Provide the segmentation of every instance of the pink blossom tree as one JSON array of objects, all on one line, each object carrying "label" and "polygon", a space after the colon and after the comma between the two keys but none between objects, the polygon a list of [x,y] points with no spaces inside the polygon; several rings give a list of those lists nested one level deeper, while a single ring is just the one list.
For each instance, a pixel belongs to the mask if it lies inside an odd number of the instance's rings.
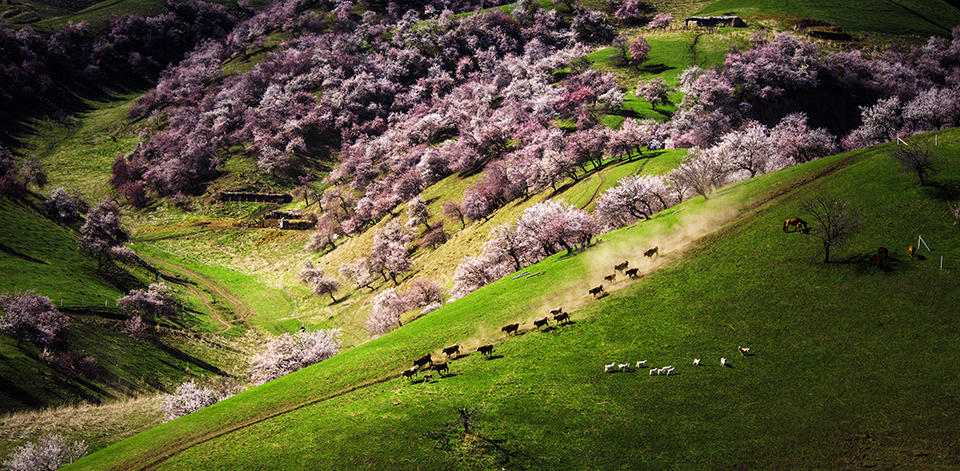
[{"label": "pink blossom tree", "polygon": [[675,187],[680,187],[692,189],[706,199],[711,192],[725,183],[730,170],[728,164],[720,160],[718,155],[704,152],[699,149],[695,148],[689,151],[680,165],[668,174],[668,178],[675,183]]},{"label": "pink blossom tree", "polygon": [[172,394],[167,394],[162,397],[160,407],[164,414],[164,420],[169,421],[199,410],[216,403],[221,400],[214,390],[204,387],[198,386],[192,379],[180,384]]},{"label": "pink blossom tree", "polygon": [[253,379],[256,384],[262,384],[308,366],[318,363],[339,353],[342,343],[342,329],[331,329],[329,330],[303,331],[295,333],[284,333],[267,341],[263,349],[251,359],[250,367]]},{"label": "pink blossom tree", "polygon": [[465,213],[461,204],[455,201],[445,201],[442,206],[441,210],[444,216],[450,219],[460,220],[462,228],[465,228]]},{"label": "pink blossom tree", "polygon": [[662,78],[657,77],[648,81],[640,80],[636,92],[638,96],[650,102],[653,109],[656,109],[657,104],[666,104],[669,100],[667,93],[671,89]]},{"label": "pink blossom tree", "polygon": [[393,288],[387,288],[376,296],[374,299],[370,315],[365,325],[368,332],[374,338],[385,334],[402,325],[400,318],[401,314],[408,310],[408,304],[406,299],[402,296]]},{"label": "pink blossom tree", "polygon": [[326,214],[317,221],[316,230],[311,236],[305,248],[310,251],[319,252],[327,248],[331,250],[336,249],[336,240],[345,233],[340,223],[328,214]]},{"label": "pink blossom tree", "polygon": [[308,260],[304,262],[304,267],[298,274],[302,282],[310,286],[314,295],[329,295],[334,303],[337,301],[333,293],[337,291],[340,287],[340,282],[336,279],[325,275],[323,270],[319,267],[315,267],[311,261]]},{"label": "pink blossom tree", "polygon": [[36,442],[29,442],[17,448],[2,464],[11,471],[57,470],[81,458],[87,454],[87,447],[84,441],[71,442],[58,433],[41,436]]},{"label": "pink blossom tree", "polygon": [[560,249],[565,249],[569,253],[574,245],[598,232],[599,228],[595,220],[586,212],[553,200],[549,200],[536,204],[526,209],[517,222],[518,232],[540,246],[544,255],[549,255]]},{"label": "pink blossom tree", "polygon": [[665,28],[669,25],[673,18],[671,13],[657,13],[646,26],[649,29],[660,29]]},{"label": "pink blossom tree", "polygon": [[340,275],[354,283],[357,289],[362,288],[367,288],[371,291],[375,290],[371,285],[376,279],[376,273],[371,269],[369,259],[367,258],[358,258],[352,262],[348,262],[342,265],[339,269]]},{"label": "pink blossom tree", "polygon": [[595,207],[595,213],[602,224],[609,229],[622,227],[639,219],[649,219],[653,214],[673,205],[674,201],[670,191],[661,177],[635,175],[620,179],[617,184],[604,192],[598,200]]},{"label": "pink blossom tree", "polygon": [[770,137],[783,157],[789,159],[796,163],[802,163],[836,153],[840,150],[834,137],[824,128],[810,129],[807,124],[807,116],[802,113],[793,113],[784,117],[770,132]]},{"label": "pink blossom tree", "polygon": [[430,231],[431,228],[428,222],[430,216],[427,205],[420,196],[416,196],[409,201],[407,206],[408,218],[406,225],[407,228],[414,231],[418,225],[423,224],[425,228],[425,231]]},{"label": "pink blossom tree", "polygon": [[81,236],[79,240],[80,250],[98,259],[98,271],[102,270],[104,263],[112,258],[113,253],[111,249],[124,243],[128,238],[128,234],[122,226],[119,210],[115,204],[105,200],[94,207],[86,215],[86,221],[80,228]]},{"label": "pink blossom tree", "polygon": [[56,308],[47,297],[35,293],[31,291],[17,292],[0,296],[0,308],[4,313],[0,319],[0,331],[17,339],[18,343],[25,341],[43,347],[50,346],[62,341],[69,330],[70,319]]},{"label": "pink blossom tree", "polygon": [[123,312],[132,317],[141,317],[152,318],[171,317],[177,312],[178,304],[177,300],[172,295],[168,286],[162,282],[150,284],[146,290],[132,290],[126,295],[117,299],[117,304]]},{"label": "pink blossom tree", "polygon": [[646,61],[648,55],[651,48],[645,36],[641,35],[629,43],[628,51],[630,56],[630,61],[635,67],[639,68],[642,63]]},{"label": "pink blossom tree", "polygon": [[407,254],[406,245],[410,240],[410,235],[402,231],[399,224],[395,221],[391,221],[384,228],[377,231],[374,236],[370,257],[372,265],[380,268],[380,272],[385,277],[389,276],[395,284],[400,285],[397,277],[407,271],[412,266],[412,261]]}]

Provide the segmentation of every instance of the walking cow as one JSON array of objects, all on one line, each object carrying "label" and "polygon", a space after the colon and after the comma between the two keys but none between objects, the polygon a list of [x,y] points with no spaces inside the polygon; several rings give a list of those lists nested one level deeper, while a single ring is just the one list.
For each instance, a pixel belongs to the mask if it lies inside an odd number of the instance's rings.
[{"label": "walking cow", "polygon": [[518,330],[520,324],[518,323],[514,323],[502,327],[500,330],[508,335],[512,334],[510,333],[516,334]]}]

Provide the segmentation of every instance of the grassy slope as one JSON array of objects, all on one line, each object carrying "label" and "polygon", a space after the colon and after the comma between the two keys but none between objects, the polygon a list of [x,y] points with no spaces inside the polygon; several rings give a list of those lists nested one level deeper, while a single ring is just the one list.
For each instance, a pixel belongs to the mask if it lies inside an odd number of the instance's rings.
[{"label": "grassy slope", "polygon": [[849,31],[878,33],[896,35],[947,36],[955,25],[960,24],[960,9],[945,0],[857,0],[838,2],[827,0],[811,0],[803,2],[787,2],[779,0],[719,0],[703,8],[699,14],[721,14],[731,12],[742,15],[748,18],[786,20],[804,18],[815,18],[832,22]]},{"label": "grassy slope", "polygon": [[23,147],[19,150],[25,155],[36,155],[41,158],[48,174],[52,187],[63,186],[71,192],[82,191],[92,203],[111,195],[109,181],[112,165],[118,155],[127,153],[136,147],[138,140],[128,128],[125,116],[138,94],[116,96],[106,101],[90,102],[90,110],[82,113],[66,122],[47,120],[34,123],[32,132],[23,137]]},{"label": "grassy slope", "polygon": [[[547,272],[541,278],[501,280],[395,332],[312,367],[115,445],[78,462],[72,469],[137,468],[176,443],[209,440],[164,463],[169,468],[318,468],[331,467],[443,469],[490,465],[486,455],[438,452],[424,434],[455,418],[454,407],[481,407],[479,421],[484,435],[503,439],[519,464],[552,468],[645,466],[671,468],[864,466],[878,463],[923,466],[956,462],[957,409],[942,407],[959,385],[960,372],[949,351],[960,340],[952,312],[960,294],[956,261],[960,259],[960,233],[951,225],[944,204],[897,172],[886,145],[789,169],[684,204],[688,210],[606,236],[603,244],[564,262],[548,260],[531,269]],[[823,266],[815,237],[781,233],[780,221],[796,214],[799,200],[825,191],[843,193],[862,213],[865,227],[837,257],[851,260],[886,244],[894,255],[890,272],[852,263]],[[400,370],[419,354],[457,341],[469,348],[498,337],[497,327],[510,321],[531,320],[557,303],[583,307],[573,313],[576,324],[541,333],[529,333],[497,346],[501,358],[489,361],[473,355],[451,364],[455,376],[431,383],[410,385],[397,378],[321,402],[309,402]],[[665,251],[666,267],[600,301],[589,303],[582,291],[614,262],[655,242]],[[657,365],[678,364],[680,376],[651,378],[644,373],[604,375],[601,364],[644,358]],[[734,223],[700,240],[684,257],[671,248],[684,233],[719,228],[716,215],[746,204]],[[924,260],[910,261],[902,251],[919,230],[937,251]],[[941,137],[943,155],[957,151],[960,132],[948,131]],[[737,344],[752,346],[758,355],[742,359],[734,349]],[[960,179],[960,165],[953,160],[943,178]],[[718,356],[731,358],[734,368],[717,368]],[[245,423],[250,425],[214,439],[211,435]],[[946,271],[937,270],[936,255],[946,255]],[[688,366],[693,357],[703,357],[707,367]],[[254,423],[249,422],[284,410],[288,412]]]},{"label": "grassy slope", "polygon": [[[71,316],[72,323],[67,342],[69,348],[83,350],[97,359],[102,369],[102,376],[91,382],[66,378],[37,359],[37,349],[29,344],[19,345],[8,336],[0,336],[0,381],[4,382],[0,395],[3,411],[76,401],[82,399],[96,402],[140,391],[163,390],[190,376],[207,373],[199,356],[224,368],[236,361],[231,354],[203,347],[199,342],[165,334],[151,341],[139,342],[122,333],[115,300],[131,288],[143,286],[153,280],[141,275],[105,275],[97,273],[97,261],[82,255],[77,247],[75,229],[53,223],[34,208],[37,200],[17,201],[0,197],[0,245],[7,249],[0,253],[0,293],[31,290],[47,296]],[[192,322],[189,313],[184,322]]]}]

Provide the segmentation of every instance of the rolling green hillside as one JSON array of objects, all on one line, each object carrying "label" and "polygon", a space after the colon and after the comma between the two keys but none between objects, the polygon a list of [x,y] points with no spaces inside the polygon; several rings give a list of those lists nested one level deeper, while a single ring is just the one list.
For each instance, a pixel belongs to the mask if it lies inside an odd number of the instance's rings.
[{"label": "rolling green hillside", "polygon": [[[955,199],[960,166],[953,156],[960,147],[960,131],[942,132],[938,152],[949,159],[934,188],[920,188],[890,159],[891,144],[822,159],[720,190],[707,199],[697,198],[641,224],[605,235],[602,242],[571,258],[554,256],[526,270],[545,272],[534,279],[507,277],[398,330],[335,357],[104,449],[74,464],[69,469],[415,468],[419,469],[560,468],[710,468],[928,467],[957,464],[958,416],[952,403],[960,375],[952,350],[959,340],[955,307],[960,300],[960,232],[953,226],[944,199]],[[824,266],[817,236],[781,232],[782,219],[797,215],[800,201],[825,192],[844,195],[861,214],[863,228],[835,258],[841,262]],[[458,342],[469,351],[486,342],[498,342],[492,360],[473,354],[450,363],[451,376],[412,384],[396,376],[416,356]],[[531,322],[559,303],[572,313],[573,324],[505,339],[497,329],[508,322]],[[610,295],[594,302],[585,291],[625,257],[648,274],[637,282],[616,282]],[[678,376],[650,376],[644,371],[604,374],[602,365],[643,359],[656,366],[677,365]],[[920,232],[934,250],[913,261],[904,252]],[[882,270],[866,262],[881,244],[891,249],[892,259]],[[456,423],[459,408],[477,409],[468,434]],[[663,256],[653,263],[638,254],[651,245],[659,245]],[[746,358],[737,354],[736,345],[750,346],[755,354]],[[719,368],[720,356],[730,359],[732,368]],[[692,358],[702,358],[705,366],[693,367]]]},{"label": "rolling green hillside", "polygon": [[811,18],[829,21],[849,31],[877,33],[893,35],[948,36],[953,25],[960,23],[960,9],[955,4],[945,0],[859,0],[839,2],[827,0],[811,0],[800,2],[793,2],[782,0],[718,0],[704,7],[698,14],[710,15],[732,13],[742,15],[748,18],[781,20],[788,23],[802,18]]}]

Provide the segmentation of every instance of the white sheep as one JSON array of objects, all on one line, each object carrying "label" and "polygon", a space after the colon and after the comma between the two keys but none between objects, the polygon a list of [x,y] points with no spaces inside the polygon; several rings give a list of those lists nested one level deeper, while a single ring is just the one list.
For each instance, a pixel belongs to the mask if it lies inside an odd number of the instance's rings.
[{"label": "white sheep", "polygon": [[616,371],[617,365],[616,363],[612,363],[608,365],[605,365],[604,370],[607,373],[611,373]]},{"label": "white sheep", "polygon": [[621,371],[625,372],[629,370],[629,364],[625,363],[623,364],[619,364],[618,367]]},{"label": "white sheep", "polygon": [[667,369],[666,374],[668,376],[675,371],[675,368],[671,367]]},{"label": "white sheep", "polygon": [[663,375],[667,373],[668,368],[664,367],[659,369],[658,370],[658,375]]},{"label": "white sheep", "polygon": [[693,361],[693,364],[696,366],[700,366],[701,362],[701,359],[697,358],[696,357]]},{"label": "white sheep", "polygon": [[721,367],[726,367],[727,365],[727,360],[725,357],[721,357],[720,362]]},{"label": "white sheep", "polygon": [[653,368],[649,370],[649,375],[651,375],[658,374],[658,370],[657,368]]},{"label": "white sheep", "polygon": [[738,349],[742,356],[743,355],[744,356],[749,355],[750,349],[749,347],[745,348],[738,345]]},{"label": "white sheep", "polygon": [[636,366],[638,369],[646,366],[647,361],[645,360],[641,360],[636,363]]}]

